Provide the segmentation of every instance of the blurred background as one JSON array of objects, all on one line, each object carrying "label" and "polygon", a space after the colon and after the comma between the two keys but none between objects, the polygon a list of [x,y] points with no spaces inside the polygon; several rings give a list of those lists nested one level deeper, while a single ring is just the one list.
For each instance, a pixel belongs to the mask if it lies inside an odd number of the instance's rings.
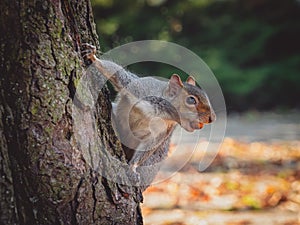
[{"label": "blurred background", "polygon": [[[184,1],[178,0],[92,0],[93,8],[102,51],[106,52],[114,47],[133,41],[152,39],[163,40],[177,43],[193,51],[204,60],[214,73],[219,82],[224,94],[228,110],[238,112],[248,110],[276,110],[283,111],[300,107],[300,12],[300,0],[188,0]],[[174,72],[174,68],[168,68],[156,65],[155,67],[144,65],[141,70],[137,65],[136,71],[145,74],[159,74],[168,77]]]},{"label": "blurred background", "polygon": [[[146,225],[212,225],[216,224],[237,225],[260,224],[269,225],[295,225],[300,224],[300,80],[300,0],[127,0],[92,0],[93,9],[102,52],[132,41],[152,39],[170,41],[186,47],[202,58],[214,73],[222,89],[225,98],[227,110],[229,114],[225,139],[212,165],[203,172],[199,173],[198,166],[206,151],[207,140],[210,134],[210,126],[205,127],[200,133],[188,134],[177,130],[174,136],[175,141],[180,134],[181,143],[172,142],[171,148],[180,150],[179,157],[171,156],[171,166],[182,163],[182,155],[189,154],[193,156],[180,171],[170,178],[152,186],[145,192],[145,202],[142,209]],[[162,64],[142,63],[128,68],[141,75],[156,75],[168,77],[177,70]],[[163,177],[162,172],[157,178]]]}]

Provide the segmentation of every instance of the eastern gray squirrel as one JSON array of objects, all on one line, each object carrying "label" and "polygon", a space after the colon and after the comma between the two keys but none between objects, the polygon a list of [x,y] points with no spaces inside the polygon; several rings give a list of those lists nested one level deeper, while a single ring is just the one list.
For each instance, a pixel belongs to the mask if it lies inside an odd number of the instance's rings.
[{"label": "eastern gray squirrel", "polygon": [[157,168],[153,165],[159,164],[167,155],[171,136],[177,124],[189,132],[203,128],[204,125],[215,121],[216,117],[205,91],[196,85],[195,79],[191,76],[187,78],[186,82],[182,82],[180,77],[174,73],[168,81],[159,80],[152,77],[146,77],[142,78],[126,70],[119,65],[111,61],[98,59],[95,55],[97,50],[94,46],[84,43],[82,53],[84,60],[96,68],[101,74],[107,78],[114,87],[118,93],[117,100],[113,106],[113,122],[115,130],[121,141],[128,163],[134,172],[143,170],[142,167],[149,168],[154,166],[148,174],[145,183],[151,182],[157,172]]}]

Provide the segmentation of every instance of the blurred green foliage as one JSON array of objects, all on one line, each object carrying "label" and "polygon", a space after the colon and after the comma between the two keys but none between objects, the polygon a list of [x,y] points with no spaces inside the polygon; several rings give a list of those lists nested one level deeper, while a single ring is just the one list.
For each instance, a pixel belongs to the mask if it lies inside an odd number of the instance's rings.
[{"label": "blurred green foliage", "polygon": [[[92,0],[95,18],[103,52],[122,44],[133,41],[149,39],[156,39],[170,41],[184,46],[193,51],[203,59],[213,71],[221,86],[225,97],[228,109],[232,111],[239,111],[252,109],[261,110],[299,108],[300,104],[300,0],[294,0],[169,0]],[[162,75],[162,70],[167,78],[173,72],[173,68],[164,68],[163,65],[159,66],[143,65],[142,74],[155,74]]]}]

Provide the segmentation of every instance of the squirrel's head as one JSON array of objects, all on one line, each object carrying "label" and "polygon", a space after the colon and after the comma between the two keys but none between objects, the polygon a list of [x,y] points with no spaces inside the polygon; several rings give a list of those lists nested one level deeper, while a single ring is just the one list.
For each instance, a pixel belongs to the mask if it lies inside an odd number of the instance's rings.
[{"label": "squirrel's head", "polygon": [[187,78],[186,82],[182,82],[180,77],[176,74],[173,74],[170,79],[165,93],[173,106],[174,106],[177,112],[178,116],[178,123],[187,131],[191,132],[197,129],[201,129],[206,124],[212,123],[216,120],[216,116],[214,111],[210,103],[207,95],[203,89],[196,85],[195,79],[191,75]]}]

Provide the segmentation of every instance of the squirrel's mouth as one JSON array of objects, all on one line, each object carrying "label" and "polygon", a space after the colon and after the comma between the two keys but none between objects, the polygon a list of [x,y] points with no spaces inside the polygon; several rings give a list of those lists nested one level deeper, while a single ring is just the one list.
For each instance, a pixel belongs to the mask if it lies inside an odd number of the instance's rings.
[{"label": "squirrel's mouth", "polygon": [[190,125],[193,129],[202,129],[204,127],[204,123],[198,122],[191,122]]},{"label": "squirrel's mouth", "polygon": [[194,130],[198,130],[203,128],[204,127],[204,123],[199,122],[195,122],[196,121],[192,122],[188,122],[183,124],[182,122],[181,125],[185,130],[189,132],[193,132]]}]

